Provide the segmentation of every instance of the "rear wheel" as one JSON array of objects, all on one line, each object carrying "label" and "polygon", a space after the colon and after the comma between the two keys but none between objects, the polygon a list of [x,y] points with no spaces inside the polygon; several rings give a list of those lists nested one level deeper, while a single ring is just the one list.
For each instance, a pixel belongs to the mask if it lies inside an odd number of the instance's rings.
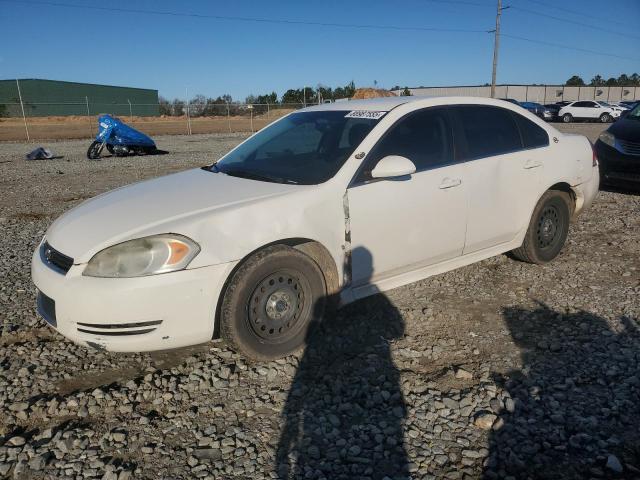
[{"label": "rear wheel", "polygon": [[97,141],[93,141],[95,142],[92,142],[87,151],[87,158],[92,160],[99,159],[100,155],[101,152],[104,146],[103,142]]},{"label": "rear wheel", "polygon": [[270,360],[288,355],[299,349],[304,345],[308,328],[312,321],[320,321],[324,315],[326,300],[326,287],[323,273],[319,267],[310,257],[295,249],[282,245],[275,245],[264,249],[249,257],[232,276],[224,294],[220,318],[222,336],[228,344],[248,357],[257,360]]},{"label": "rear wheel", "polygon": [[571,114],[567,113],[565,113],[562,117],[562,121],[565,123],[569,123],[573,121],[573,118]]},{"label": "rear wheel", "polygon": [[565,243],[568,233],[571,211],[571,197],[565,192],[554,190],[549,190],[541,198],[535,208],[522,246],[512,251],[513,255],[521,261],[537,264],[543,264],[552,260],[558,255]]}]

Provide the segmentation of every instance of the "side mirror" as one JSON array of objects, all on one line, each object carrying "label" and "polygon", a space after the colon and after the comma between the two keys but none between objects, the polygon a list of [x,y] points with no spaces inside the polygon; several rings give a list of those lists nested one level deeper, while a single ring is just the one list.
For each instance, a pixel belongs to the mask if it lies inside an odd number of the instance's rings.
[{"label": "side mirror", "polygon": [[383,158],[379,161],[371,173],[371,178],[386,178],[406,176],[415,173],[416,169],[415,164],[410,160],[405,157],[395,155],[391,155]]}]

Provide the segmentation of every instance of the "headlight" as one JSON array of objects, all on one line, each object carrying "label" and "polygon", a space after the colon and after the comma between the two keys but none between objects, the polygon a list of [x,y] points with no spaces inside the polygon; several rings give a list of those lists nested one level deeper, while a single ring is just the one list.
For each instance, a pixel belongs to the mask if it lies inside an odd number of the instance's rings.
[{"label": "headlight", "polygon": [[135,277],[152,275],[176,271],[186,268],[191,261],[200,251],[199,245],[185,236],[174,234],[161,234],[128,241],[109,247],[95,254],[88,263],[83,272],[85,276],[114,278],[119,277]]},{"label": "headlight", "polygon": [[604,132],[602,132],[599,136],[599,140],[608,145],[612,147],[615,147],[615,136],[607,131]]}]

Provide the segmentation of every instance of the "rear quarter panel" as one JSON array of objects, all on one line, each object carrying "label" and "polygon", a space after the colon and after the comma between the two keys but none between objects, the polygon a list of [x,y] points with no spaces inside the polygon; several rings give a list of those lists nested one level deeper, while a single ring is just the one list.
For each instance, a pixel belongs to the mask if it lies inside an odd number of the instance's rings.
[{"label": "rear quarter panel", "polygon": [[591,180],[593,154],[590,142],[587,138],[581,135],[569,134],[563,134],[559,132],[551,136],[551,141],[549,151],[549,158],[546,159],[545,164],[542,186],[545,191],[555,184],[563,182],[568,184],[573,187]]}]

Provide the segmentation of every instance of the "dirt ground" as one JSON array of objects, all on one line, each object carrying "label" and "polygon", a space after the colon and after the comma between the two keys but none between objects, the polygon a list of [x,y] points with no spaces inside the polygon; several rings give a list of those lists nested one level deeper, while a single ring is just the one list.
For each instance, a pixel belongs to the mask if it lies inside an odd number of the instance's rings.
[{"label": "dirt ground", "polygon": [[[27,123],[30,139],[34,141],[57,139],[70,139],[93,138],[97,133],[97,116],[76,116],[36,117],[27,118]],[[236,116],[194,117],[190,118],[191,130],[192,134],[250,132],[259,130],[273,121],[291,111],[290,109],[276,109],[267,114],[255,115],[252,120],[251,115]],[[154,117],[122,116],[122,120],[131,126],[151,136],[162,135],[178,135],[189,134],[189,123],[186,116],[170,117],[165,116]],[[0,141],[26,141],[26,132],[23,118],[0,118]]]}]

